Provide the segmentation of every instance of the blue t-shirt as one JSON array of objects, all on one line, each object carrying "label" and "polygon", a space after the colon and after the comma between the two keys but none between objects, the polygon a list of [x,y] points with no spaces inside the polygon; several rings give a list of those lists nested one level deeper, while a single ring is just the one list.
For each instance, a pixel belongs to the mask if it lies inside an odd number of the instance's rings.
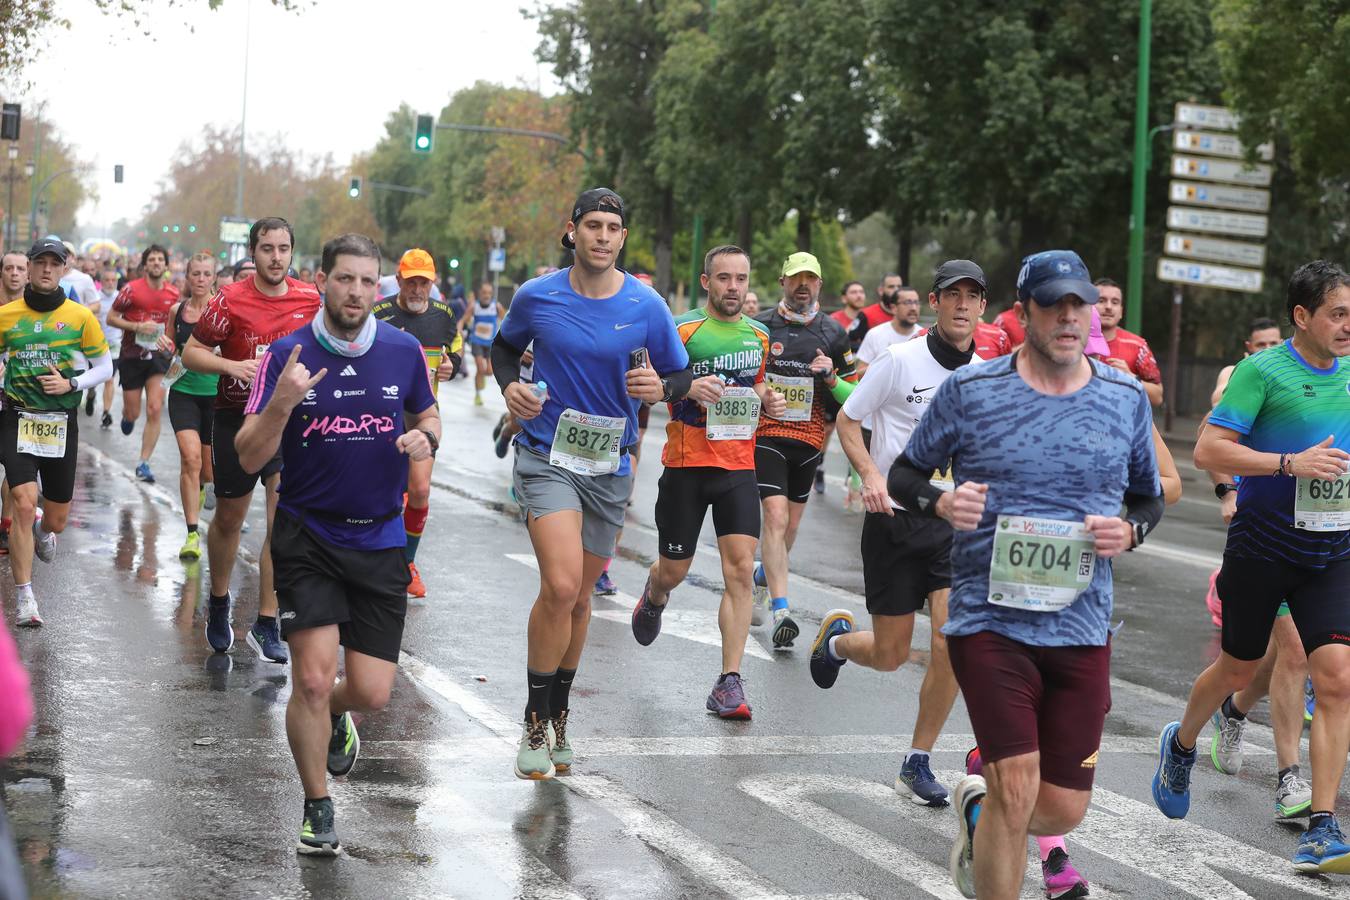
[{"label": "blue t-shirt", "polygon": [[[632,351],[646,347],[650,366],[662,376],[688,367],[688,356],[669,310],[661,296],[626,272],[619,292],[607,298],[585,298],[575,292],[569,282],[570,267],[532,279],[519,288],[501,325],[502,337],[513,346],[524,348],[533,340],[534,380],[546,382],[547,396],[541,415],[521,423],[524,428],[516,440],[541,453],[548,454],[561,412],[569,408],[581,413],[627,418],[622,446],[629,447],[637,442],[637,400],[627,395],[626,375]],[[626,452],[617,474],[626,475],[632,469]]]},{"label": "blue t-shirt", "polygon": [[1125,492],[1154,497],[1161,493],[1152,435],[1152,407],[1140,383],[1131,376],[1091,360],[1094,375],[1084,387],[1066,396],[1048,396],[1031,388],[1016,371],[1017,354],[959,368],[941,385],[903,452],[922,469],[943,469],[951,462],[955,484],[969,481],[989,485],[985,511],[976,531],[956,531],[951,555],[953,582],[945,634],[958,637],[988,630],[1030,646],[1105,645],[1112,609],[1112,569],[1109,560],[1097,559],[1092,583],[1066,608],[1053,612],[1026,611],[987,603],[996,518],[1001,514],[1042,517],[1081,523],[1087,515],[1119,516]]},{"label": "blue t-shirt", "polygon": [[244,413],[258,414],[266,405],[294,345],[301,345],[300,361],[313,374],[326,367],[328,373],[295,408],[283,434],[280,449],[284,464],[281,478],[279,507],[303,519],[310,530],[331,544],[359,550],[375,550],[406,546],[406,533],[399,513],[407,480],[408,458],[394,444],[405,431],[403,413],[421,413],[435,404],[422,351],[416,338],[384,322],[377,322],[375,344],[362,356],[349,359],[322,348],[311,327],[304,327],[272,343],[259,362],[259,373]]}]

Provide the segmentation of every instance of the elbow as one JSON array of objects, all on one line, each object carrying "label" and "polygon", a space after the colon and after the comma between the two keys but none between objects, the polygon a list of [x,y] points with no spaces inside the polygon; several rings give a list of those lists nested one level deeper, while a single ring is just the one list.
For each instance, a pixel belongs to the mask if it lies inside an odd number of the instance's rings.
[{"label": "elbow", "polygon": [[1212,452],[1208,442],[1203,439],[1197,441],[1193,454],[1193,463],[1198,470],[1205,471],[1213,471],[1214,461]]},{"label": "elbow", "polygon": [[1172,505],[1179,501],[1182,495],[1182,483],[1179,476],[1169,476],[1162,479],[1163,494],[1165,505]]}]

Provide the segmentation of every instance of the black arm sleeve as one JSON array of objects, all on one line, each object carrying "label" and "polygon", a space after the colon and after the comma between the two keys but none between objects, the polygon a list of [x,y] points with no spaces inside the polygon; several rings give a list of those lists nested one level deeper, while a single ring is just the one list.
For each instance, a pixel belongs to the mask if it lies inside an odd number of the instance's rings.
[{"label": "black arm sleeve", "polygon": [[491,346],[490,355],[494,376],[503,392],[512,383],[520,380],[521,370],[521,357],[525,351],[516,347],[505,341],[500,328]]},{"label": "black arm sleeve", "polygon": [[1145,535],[1152,532],[1163,516],[1165,505],[1164,497],[1160,495],[1150,496],[1140,494],[1126,493],[1124,500],[1126,511],[1125,519],[1131,523],[1143,525]]},{"label": "black arm sleeve", "polygon": [[663,397],[663,402],[674,402],[684,398],[692,385],[693,377],[692,368],[687,368],[660,376],[666,382],[666,393]]},{"label": "black arm sleeve", "polygon": [[930,482],[933,470],[925,470],[915,465],[903,452],[893,463],[888,474],[887,486],[889,495],[908,510],[929,517],[937,517],[936,504],[943,491],[933,486]]}]

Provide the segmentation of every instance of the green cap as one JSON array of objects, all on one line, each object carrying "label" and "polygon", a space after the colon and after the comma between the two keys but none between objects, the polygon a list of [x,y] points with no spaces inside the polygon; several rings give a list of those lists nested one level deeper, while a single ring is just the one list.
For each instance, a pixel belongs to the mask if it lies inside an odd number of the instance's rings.
[{"label": "green cap", "polygon": [[800,251],[790,254],[784,261],[781,273],[782,277],[788,277],[803,272],[809,272],[821,278],[821,269],[817,258],[809,252]]}]

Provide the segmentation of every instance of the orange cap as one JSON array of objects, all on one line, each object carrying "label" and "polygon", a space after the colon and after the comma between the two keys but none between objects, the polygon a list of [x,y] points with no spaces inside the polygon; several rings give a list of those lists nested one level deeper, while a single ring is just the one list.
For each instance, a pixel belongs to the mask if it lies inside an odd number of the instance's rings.
[{"label": "orange cap", "polygon": [[435,281],[436,273],[433,257],[426,251],[416,247],[405,252],[399,261],[398,274],[401,278],[418,277],[424,277]]}]

